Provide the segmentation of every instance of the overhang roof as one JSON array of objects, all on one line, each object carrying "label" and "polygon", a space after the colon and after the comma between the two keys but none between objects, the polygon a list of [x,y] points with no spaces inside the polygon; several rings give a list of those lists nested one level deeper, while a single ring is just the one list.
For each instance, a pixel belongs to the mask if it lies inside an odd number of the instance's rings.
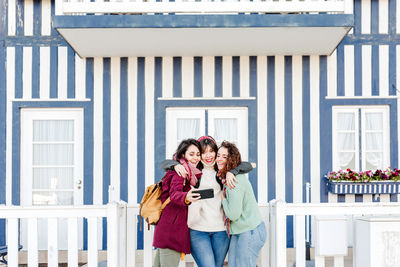
[{"label": "overhang roof", "polygon": [[109,57],[140,56],[217,56],[232,55],[238,56],[245,55],[330,55],[352,27],[354,23],[353,15],[343,14],[267,14],[263,15],[255,14],[243,15],[109,15],[55,16],[53,22],[55,28],[81,57]]}]

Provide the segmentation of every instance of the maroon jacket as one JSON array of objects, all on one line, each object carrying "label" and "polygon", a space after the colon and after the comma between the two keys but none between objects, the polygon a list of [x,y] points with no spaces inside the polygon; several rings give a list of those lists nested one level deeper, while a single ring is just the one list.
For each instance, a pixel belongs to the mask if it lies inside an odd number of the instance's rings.
[{"label": "maroon jacket", "polygon": [[168,248],[178,252],[182,252],[189,255],[191,251],[190,244],[190,239],[189,230],[187,224],[187,220],[188,206],[185,202],[185,198],[188,192],[191,188],[187,179],[183,188],[184,179],[174,171],[168,171],[163,181],[161,199],[163,203],[169,196],[171,201],[164,209],[154,232],[153,246],[159,248]]}]

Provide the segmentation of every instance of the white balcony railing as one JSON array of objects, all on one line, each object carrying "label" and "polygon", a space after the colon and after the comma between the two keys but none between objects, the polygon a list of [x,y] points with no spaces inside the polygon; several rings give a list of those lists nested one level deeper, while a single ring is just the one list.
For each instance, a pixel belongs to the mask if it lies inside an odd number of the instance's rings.
[{"label": "white balcony railing", "polygon": [[[59,221],[65,218],[68,220],[68,250],[68,266],[78,266],[79,234],[78,221],[83,218],[87,218],[88,246],[88,266],[98,266],[98,242],[99,236],[102,232],[99,225],[103,217],[107,219],[107,266],[114,267],[139,266],[152,266],[153,251],[152,242],[152,230],[148,231],[144,224],[144,239],[143,260],[136,258],[137,244],[137,225],[138,205],[128,205],[124,203],[112,203],[104,206],[45,207],[38,207],[0,206],[0,219],[6,219],[7,225],[8,266],[17,267],[19,262],[18,247],[20,237],[19,228],[19,222],[23,219],[28,221],[29,233],[27,237],[27,247],[22,248],[28,253],[27,262],[29,266],[38,266],[38,220],[47,219],[48,243],[48,266],[58,266],[59,245],[60,241],[56,234],[59,225]],[[259,207],[267,227],[267,241],[259,256],[258,267],[285,267],[287,263],[286,234],[286,216],[294,216],[295,261],[297,267],[306,267],[305,250],[306,224],[305,216],[326,215],[339,215],[354,216],[375,214],[379,215],[400,216],[400,203],[313,203],[289,204],[282,201],[273,200],[267,205]],[[324,259],[320,259],[315,266],[324,266]],[[342,262],[334,266],[345,266],[341,257]],[[191,257],[187,257],[186,263],[192,261]],[[182,262],[180,266],[185,266],[186,262]]]},{"label": "white balcony railing", "polygon": [[353,0],[300,0],[270,0],[262,1],[258,0],[252,1],[247,0],[231,1],[203,1],[197,1],[193,0],[187,1],[177,0],[173,2],[163,0],[160,2],[143,0],[143,1],[122,0],[118,1],[101,1],[91,2],[87,0],[82,1],[70,0],[56,0],[56,15],[76,15],[95,14],[99,15],[104,14],[161,14],[175,13],[178,14],[227,14],[250,13],[258,13],[262,14],[267,13],[318,13],[322,12],[351,14],[353,11]]}]

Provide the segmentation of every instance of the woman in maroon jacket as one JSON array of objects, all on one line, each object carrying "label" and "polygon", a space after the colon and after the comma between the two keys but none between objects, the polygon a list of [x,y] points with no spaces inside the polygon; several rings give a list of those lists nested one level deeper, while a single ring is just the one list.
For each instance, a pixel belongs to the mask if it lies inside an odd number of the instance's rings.
[{"label": "woman in maroon jacket", "polygon": [[168,171],[163,181],[161,199],[163,203],[170,196],[170,203],[164,209],[154,232],[153,246],[157,248],[156,257],[154,263],[154,267],[173,267],[179,265],[179,260],[186,254],[191,254],[189,230],[187,224],[187,218],[188,206],[192,202],[199,200],[199,194],[192,192],[202,172],[195,167],[200,160],[200,153],[201,149],[198,141],[194,139],[186,139],[181,142],[176,151],[174,159],[180,162],[189,173],[188,178],[183,178],[174,171]]}]

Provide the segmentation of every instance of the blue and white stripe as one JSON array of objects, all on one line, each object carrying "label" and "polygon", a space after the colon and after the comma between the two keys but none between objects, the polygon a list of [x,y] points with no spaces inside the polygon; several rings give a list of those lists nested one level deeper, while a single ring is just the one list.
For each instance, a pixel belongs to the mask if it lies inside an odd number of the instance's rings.
[{"label": "blue and white stripe", "polygon": [[[331,105],[354,105],[384,104],[391,106],[391,119],[399,117],[397,93],[400,87],[400,0],[356,0],[354,5],[355,23],[354,32],[346,37],[331,56],[235,56],[179,57],[79,58],[51,27],[51,16],[55,10],[50,0],[8,0],[0,4],[0,17],[7,18],[6,23],[0,25],[0,42],[4,41],[5,47],[0,46],[0,63],[0,122],[1,128],[0,137],[0,168],[7,171],[0,173],[0,204],[18,203],[18,154],[16,146],[18,138],[12,127],[19,119],[15,112],[16,106],[53,106],[73,107],[78,104],[85,107],[85,129],[92,132],[92,142],[85,143],[85,204],[108,203],[108,185],[113,184],[116,195],[130,203],[137,203],[144,191],[144,187],[160,177],[159,160],[165,153],[164,141],[160,141],[158,133],[165,131],[165,103],[181,106],[195,105],[204,106],[249,106],[251,140],[249,158],[257,163],[253,184],[257,190],[259,203],[263,204],[274,198],[282,198],[289,202],[305,202],[305,183],[310,182],[312,186],[311,198],[312,202],[327,201],[373,201],[372,196],[329,195],[321,179],[331,168]],[[400,126],[396,121],[391,127],[391,167],[398,166],[400,145],[397,140]],[[382,196],[379,201],[397,201],[397,196]]]}]

